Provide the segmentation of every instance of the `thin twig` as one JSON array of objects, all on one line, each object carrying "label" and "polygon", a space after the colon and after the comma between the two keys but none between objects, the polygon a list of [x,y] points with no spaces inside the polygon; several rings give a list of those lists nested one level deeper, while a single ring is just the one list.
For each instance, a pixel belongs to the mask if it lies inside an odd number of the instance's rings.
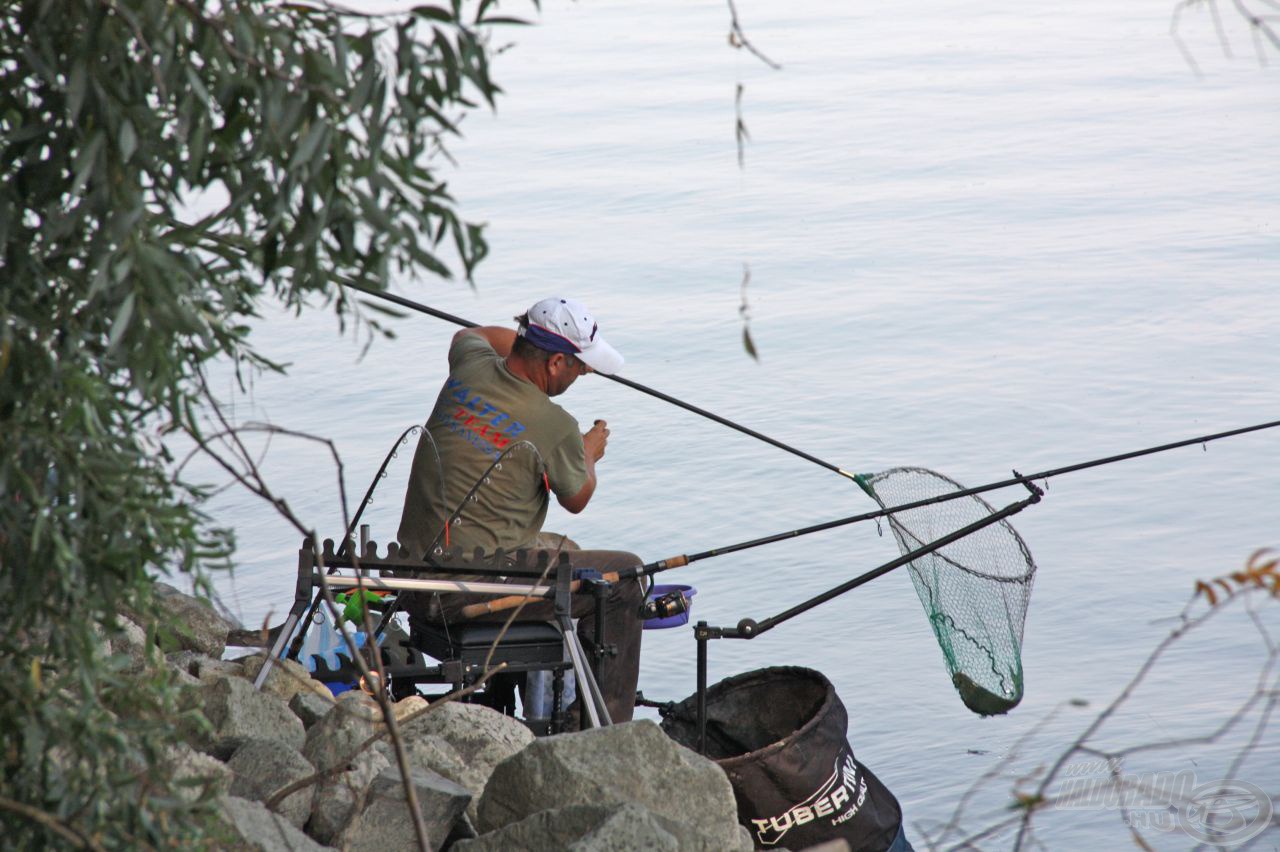
[{"label": "thin twig", "polygon": [[774,70],[779,70],[783,67],[769,58],[754,46],[747,37],[740,23],[734,0],[727,0],[731,16],[731,28],[729,40],[731,46],[738,48],[744,48]]},{"label": "thin twig", "polygon": [[1256,33],[1266,37],[1271,42],[1273,47],[1280,51],[1280,36],[1268,25],[1264,19],[1256,15],[1243,4],[1242,0],[1233,0],[1233,3],[1238,11],[1249,23]]},{"label": "thin twig", "polygon": [[1184,9],[1197,4],[1201,0],[1182,0],[1175,5],[1171,16],[1170,29],[1170,34],[1180,52],[1191,69],[1197,77],[1203,77],[1203,73],[1180,34],[1179,30],[1181,13]]},{"label": "thin twig", "polygon": [[[1215,32],[1224,55],[1229,59],[1234,57],[1221,15],[1216,0],[1180,0],[1174,7],[1171,18],[1170,33],[1178,49],[1196,76],[1204,76],[1180,34],[1181,13],[1187,8],[1205,3],[1209,8]],[[1273,50],[1280,51],[1280,35],[1270,22],[1274,17],[1256,14],[1241,0],[1232,0],[1236,13],[1248,23],[1257,58],[1261,66],[1267,66],[1267,54],[1264,39],[1270,43]],[[1280,4],[1273,0],[1260,0],[1273,8],[1280,9]]]},{"label": "thin twig", "polygon": [[9,798],[5,796],[0,796],[0,808],[19,815],[39,824],[72,844],[77,848],[86,848],[102,852],[104,848],[91,837],[66,824],[47,812],[35,807]]},{"label": "thin twig", "polygon": [[[1038,782],[1032,792],[1014,794],[1019,804],[1018,813],[1004,815],[980,830],[949,844],[947,848],[971,848],[1017,825],[1014,850],[1041,843],[1032,835],[1034,815],[1051,807],[1067,805],[1098,794],[1096,788],[1065,788],[1050,796],[1050,790],[1072,757],[1086,755],[1106,760],[1109,777],[1105,782],[1124,806],[1130,793],[1162,794],[1141,779],[1124,776],[1119,771],[1126,757],[1144,752],[1217,742],[1263,702],[1262,712],[1250,736],[1233,759],[1224,781],[1235,778],[1248,755],[1262,742],[1280,698],[1280,684],[1273,683],[1280,660],[1280,651],[1252,604],[1260,594],[1264,602],[1274,605],[1276,598],[1268,587],[1254,582],[1247,568],[1237,581],[1244,588],[1219,603],[1210,599],[1209,608],[1195,616],[1190,615],[1202,595],[1199,590],[1182,610],[1176,627],[1158,644],[1122,691],[1057,758],[1045,774],[1036,773]],[[1225,721],[1209,734],[1155,743],[1143,743],[1116,750],[1104,750],[1088,742],[1134,693],[1159,660],[1172,645],[1225,610],[1229,604],[1244,602],[1266,652],[1253,694],[1246,698]],[[969,789],[940,835],[927,841],[932,849],[958,829],[966,806],[978,788],[992,780],[997,773],[990,770]],[[1140,832],[1130,825],[1130,840],[1142,848],[1150,848]],[[1123,821],[1128,808],[1122,806],[1120,816]],[[1188,802],[1169,802],[1184,807]]]},{"label": "thin twig", "polygon": [[[247,449],[240,440],[239,430],[229,423],[217,400],[210,391],[203,375],[197,373],[200,387],[222,427],[233,452],[246,467],[242,472],[210,447],[208,441],[188,428],[188,433],[221,466],[250,491],[268,502],[290,523],[310,541],[316,564],[323,568],[323,557],[318,548],[318,536],[294,514],[286,500],[275,495],[267,485]],[[431,848],[430,840],[418,803],[416,791],[413,786],[408,758],[386,687],[387,681],[371,626],[365,634],[377,674],[375,695],[400,768],[406,799],[419,847],[426,852]],[[345,525],[349,518],[342,461],[335,445],[330,440],[283,428],[254,424],[253,431],[268,431],[317,441],[328,446],[337,469],[339,494]],[[374,676],[351,636],[345,631],[339,631],[348,650],[350,657],[359,670],[363,683],[374,683]],[[322,570],[316,573],[320,578],[321,592],[332,616],[337,624],[337,608]],[[359,582],[356,592],[362,596],[366,588]],[[264,666],[272,664],[273,660],[269,658],[263,661]],[[358,577],[364,576],[358,571],[358,555],[355,559]]]}]

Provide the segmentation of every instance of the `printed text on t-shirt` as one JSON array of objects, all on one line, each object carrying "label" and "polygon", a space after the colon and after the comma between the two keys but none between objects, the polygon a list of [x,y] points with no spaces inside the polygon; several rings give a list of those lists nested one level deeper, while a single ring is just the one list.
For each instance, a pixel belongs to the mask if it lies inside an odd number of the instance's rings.
[{"label": "printed text on t-shirt", "polygon": [[512,439],[525,431],[526,427],[508,414],[487,402],[479,394],[475,394],[458,380],[450,376],[446,383],[445,390],[458,405],[449,424],[452,430],[461,434],[474,446],[497,457]]}]

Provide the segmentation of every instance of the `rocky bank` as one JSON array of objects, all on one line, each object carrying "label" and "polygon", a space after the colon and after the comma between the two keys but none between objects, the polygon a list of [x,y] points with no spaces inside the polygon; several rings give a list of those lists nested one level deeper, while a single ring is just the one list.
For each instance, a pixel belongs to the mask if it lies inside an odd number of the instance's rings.
[{"label": "rocky bank", "polygon": [[[684,852],[721,852],[753,849],[747,830],[737,824],[735,800],[727,777],[716,764],[669,739],[654,722],[646,720],[538,739],[519,721],[482,706],[457,702],[431,703],[414,696],[393,705],[409,767],[409,777],[432,848],[474,852],[505,850],[668,850]],[[209,722],[182,730],[186,742],[171,755],[185,796],[214,795],[223,820],[245,848],[263,850],[394,850],[415,848],[417,842],[401,772],[377,702],[360,692],[347,692],[335,698],[296,662],[277,663],[259,693],[251,684],[263,662],[262,654],[234,661],[222,660],[230,625],[203,602],[165,586],[166,602],[186,626],[179,650],[162,657],[186,686],[186,700]],[[145,631],[128,621],[125,632],[112,641],[113,651],[128,653],[136,669],[158,664],[158,649],[145,647]]]}]

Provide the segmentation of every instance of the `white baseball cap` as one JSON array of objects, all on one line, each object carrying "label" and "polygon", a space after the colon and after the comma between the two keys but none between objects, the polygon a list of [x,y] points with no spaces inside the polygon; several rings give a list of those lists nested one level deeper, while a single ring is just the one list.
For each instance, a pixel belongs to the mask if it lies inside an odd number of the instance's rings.
[{"label": "white baseball cap", "polygon": [[528,310],[528,324],[517,332],[536,347],[548,351],[574,354],[595,371],[607,375],[615,374],[623,366],[624,358],[598,334],[598,325],[593,316],[582,303],[567,298],[551,297],[538,302]]}]

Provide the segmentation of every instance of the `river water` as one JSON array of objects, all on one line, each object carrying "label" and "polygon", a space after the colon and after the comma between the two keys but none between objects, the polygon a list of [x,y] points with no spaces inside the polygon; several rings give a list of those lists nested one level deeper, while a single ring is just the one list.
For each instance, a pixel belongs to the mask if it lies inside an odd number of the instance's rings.
[{"label": "river water", "polygon": [[[487,222],[492,249],[474,284],[397,280],[398,293],[483,323],[504,323],[544,294],[569,294],[591,305],[607,338],[628,357],[624,374],[858,472],[918,464],[973,485],[1280,417],[1280,199],[1272,157],[1280,137],[1276,67],[1260,67],[1234,10],[1222,8],[1231,56],[1224,55],[1206,6],[1186,11],[1180,30],[1203,74],[1194,74],[1169,33],[1172,2],[968,3],[737,2],[747,35],[782,71],[728,46],[729,7],[713,1],[547,3],[538,26],[502,34],[516,44],[495,65],[505,92],[496,112],[468,116],[449,183],[470,218]],[[1001,819],[1016,781],[1055,757],[1127,683],[1201,580],[1239,569],[1254,549],[1280,544],[1280,432],[1263,432],[1055,478],[1043,502],[1014,519],[1040,566],[1025,633],[1026,700],[1008,716],[980,720],[959,702],[908,576],[892,573],[752,641],[711,644],[711,680],[766,665],[807,665],[825,672],[848,708],[854,750],[899,795],[918,846],[983,773],[991,772],[963,825],[973,831]],[[629,549],[650,560],[717,547],[874,508],[845,478],[603,379],[585,378],[562,399],[583,424],[604,417],[613,429],[596,498],[581,517],[553,509],[547,525],[592,546]],[[301,318],[272,314],[259,327],[262,349],[292,366],[288,378],[260,377],[234,403],[238,420],[264,419],[333,439],[354,504],[397,434],[425,417],[443,379],[450,325],[422,316],[405,318],[392,341],[338,335],[335,320],[321,309]],[[1108,748],[1212,733],[1255,688],[1266,651],[1243,607],[1233,607],[1207,629],[1187,636],[1100,737]],[[719,626],[776,613],[897,555],[890,537],[865,523],[702,562],[678,572],[698,589],[693,616]],[[253,497],[227,490],[211,511],[239,534],[239,568],[217,588],[247,624],[278,617],[289,604],[298,536]],[[340,534],[336,471],[322,446],[277,438],[265,451],[263,471],[311,525]],[[688,628],[646,633],[641,686],[649,698],[682,698],[694,689],[694,641]],[[1255,711],[1213,745],[1184,745],[1130,758],[1125,771],[1195,771],[1198,782],[1215,781],[1254,729]],[[1117,848],[1131,843],[1119,810],[1103,807],[1047,814],[1038,824],[1048,848]],[[401,453],[366,517],[380,542],[393,537],[410,453]],[[1280,738],[1268,730],[1239,778],[1280,793]],[[739,312],[744,265],[751,270],[746,294],[758,362],[744,353]],[[750,138],[740,170],[734,144],[736,84]],[[1186,848],[1187,834],[1149,831],[1155,848]],[[1280,628],[1274,604],[1258,620]],[[1007,832],[984,847],[1007,848]]]}]

